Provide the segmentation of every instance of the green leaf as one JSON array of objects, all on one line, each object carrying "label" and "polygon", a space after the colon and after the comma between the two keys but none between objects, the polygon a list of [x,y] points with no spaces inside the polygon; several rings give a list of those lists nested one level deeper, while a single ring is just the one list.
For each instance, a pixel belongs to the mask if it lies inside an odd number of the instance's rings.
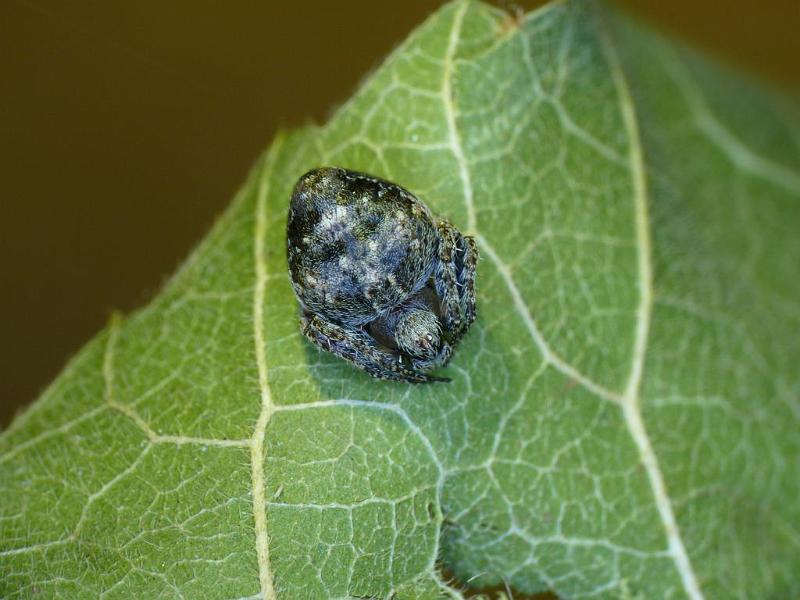
[{"label": "green leaf", "polygon": [[[798,258],[800,254],[800,122],[795,106],[598,6],[575,2],[554,4],[516,20],[484,4],[460,1],[441,8],[400,47],[326,126],[279,136],[219,223],[155,301],[127,319],[117,319],[79,354],[37,402],[0,437],[0,596],[276,598],[461,596],[444,571],[473,586],[505,582],[520,593],[551,589],[563,597],[784,598],[800,596],[800,380]],[[479,318],[446,370],[453,383],[420,387],[375,380],[303,340],[285,263],[285,221],[290,187],[304,170],[324,163],[368,171],[409,188],[480,243]]]}]

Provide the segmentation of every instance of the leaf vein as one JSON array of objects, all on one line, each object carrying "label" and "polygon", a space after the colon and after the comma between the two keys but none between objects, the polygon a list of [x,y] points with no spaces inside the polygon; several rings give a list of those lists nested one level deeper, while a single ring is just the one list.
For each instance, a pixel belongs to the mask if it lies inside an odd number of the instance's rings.
[{"label": "leaf vein", "polygon": [[254,237],[254,256],[256,280],[253,299],[253,318],[255,353],[261,397],[261,410],[250,441],[253,508],[261,595],[264,600],[274,600],[276,597],[271,569],[266,514],[264,448],[267,426],[276,408],[272,398],[268,380],[268,370],[266,356],[266,340],[264,328],[264,306],[268,276],[266,261],[267,199],[272,168],[284,138],[277,137],[268,155],[260,177],[256,202]]},{"label": "leaf vein", "polygon": [[480,247],[494,264],[512,297],[516,309],[523,321],[529,334],[546,362],[563,374],[592,393],[603,399],[616,404],[620,404],[622,400],[621,395],[597,383],[555,353],[550,347],[539,330],[514,280],[509,267],[504,263],[488,240],[478,233],[476,239]]},{"label": "leaf vein", "polygon": [[452,83],[457,48],[464,17],[468,6],[468,2],[461,2],[453,18],[453,23],[443,64],[443,78],[441,92],[448,132],[448,140],[453,154],[457,161],[467,215],[467,223],[466,230],[468,234],[474,233],[477,227],[475,210],[473,200],[473,191],[470,173],[457,126],[456,119],[457,108],[453,94]]},{"label": "leaf vein", "polygon": [[644,160],[635,110],[625,76],[613,45],[607,34],[602,32],[601,37],[613,80],[618,92],[622,116],[630,144],[629,155],[634,191],[635,225],[638,250],[637,256],[638,281],[640,298],[637,310],[633,355],[630,373],[622,400],[623,415],[629,431],[638,450],[649,481],[659,515],[666,534],[668,549],[680,577],[686,593],[693,600],[700,600],[704,597],[680,533],[663,474],[646,430],[641,410],[640,393],[653,306],[653,276]]},{"label": "leaf vein", "polygon": [[716,116],[700,93],[695,89],[697,85],[686,66],[673,50],[668,50],[660,45],[662,52],[666,57],[665,64],[682,93],[692,113],[699,128],[712,143],[736,166],[755,176],[781,187],[793,194],[800,194],[800,174],[787,166],[759,155],[727,128]]}]

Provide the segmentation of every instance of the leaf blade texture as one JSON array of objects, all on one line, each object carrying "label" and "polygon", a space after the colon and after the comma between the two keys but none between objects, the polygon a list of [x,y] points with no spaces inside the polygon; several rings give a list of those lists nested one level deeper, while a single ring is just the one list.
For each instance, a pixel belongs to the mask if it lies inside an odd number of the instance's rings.
[{"label": "leaf blade texture", "polygon": [[[516,19],[480,3],[456,2],[440,9],[399,47],[328,124],[281,135],[255,167],[227,213],[152,304],[125,319],[117,318],[77,356],[39,400],[0,437],[0,595],[240,598],[461,597],[459,586],[444,581],[443,568],[476,586],[505,582],[521,593],[550,589],[565,597],[789,597],[798,595],[800,440],[797,259],[800,254],[800,120],[790,103],[601,7],[581,2],[556,3]],[[325,163],[366,171],[406,186],[480,243],[479,318],[448,369],[452,384],[416,387],[375,381],[303,340],[285,265],[285,223],[290,187],[303,171]]]}]

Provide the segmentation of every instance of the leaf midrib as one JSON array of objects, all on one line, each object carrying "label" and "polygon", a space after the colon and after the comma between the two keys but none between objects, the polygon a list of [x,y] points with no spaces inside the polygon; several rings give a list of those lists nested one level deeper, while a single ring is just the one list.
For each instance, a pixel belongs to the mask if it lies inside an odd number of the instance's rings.
[{"label": "leaf midrib", "polygon": [[250,441],[251,457],[251,477],[256,548],[261,596],[266,600],[276,599],[269,553],[269,537],[267,528],[265,490],[264,444],[267,427],[275,409],[269,384],[266,356],[266,341],[264,327],[264,307],[268,274],[266,262],[267,200],[274,163],[285,138],[279,136],[273,143],[261,171],[257,191],[254,234],[254,259],[256,279],[253,300],[253,320],[255,352],[258,374],[261,409]]},{"label": "leaf midrib", "polygon": [[646,430],[641,409],[640,391],[652,317],[653,295],[653,276],[647,189],[644,158],[636,113],[624,72],[609,34],[601,27],[602,40],[612,77],[620,99],[620,108],[630,146],[629,155],[634,195],[639,301],[637,312],[632,361],[629,376],[622,399],[623,414],[628,430],[636,445],[645,469],[667,540],[669,553],[676,567],[686,593],[693,600],[703,600],[703,594],[681,535],[659,463]]}]

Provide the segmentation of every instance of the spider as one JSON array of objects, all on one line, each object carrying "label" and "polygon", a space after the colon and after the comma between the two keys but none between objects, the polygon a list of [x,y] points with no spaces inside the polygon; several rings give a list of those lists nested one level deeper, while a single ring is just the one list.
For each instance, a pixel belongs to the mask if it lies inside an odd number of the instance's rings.
[{"label": "spider", "polygon": [[414,383],[450,380],[425,373],[446,363],[476,317],[475,273],[479,254],[474,239],[463,235],[446,220],[435,218],[420,199],[396,184],[369,175],[340,168],[328,167],[313,169],[299,179],[292,194],[287,227],[288,264],[292,285],[301,307],[302,331],[310,341],[350,362],[376,378]]}]

